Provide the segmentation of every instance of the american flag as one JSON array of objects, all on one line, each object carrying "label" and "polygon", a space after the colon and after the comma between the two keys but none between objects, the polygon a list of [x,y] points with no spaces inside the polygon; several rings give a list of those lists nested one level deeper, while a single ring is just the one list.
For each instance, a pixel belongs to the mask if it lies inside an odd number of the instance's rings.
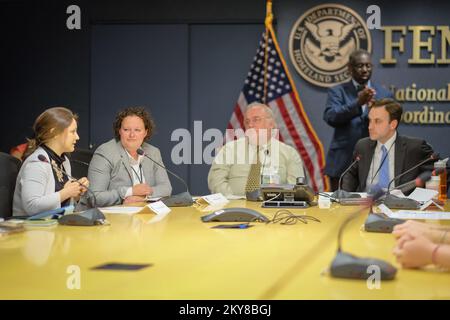
[{"label": "american flag", "polygon": [[[326,187],[326,180],[323,172],[324,164],[324,154],[322,145],[311,125],[296,91],[295,87],[279,48],[273,29],[270,27],[264,32],[241,92],[228,125],[226,129],[244,129],[244,115],[246,106],[254,101],[266,103],[273,111],[279,131],[279,137],[281,141],[297,149],[303,161],[310,186],[316,191],[323,191]],[[264,87],[264,82],[265,72],[267,72],[266,91]],[[267,42],[269,48],[265,51]]]}]

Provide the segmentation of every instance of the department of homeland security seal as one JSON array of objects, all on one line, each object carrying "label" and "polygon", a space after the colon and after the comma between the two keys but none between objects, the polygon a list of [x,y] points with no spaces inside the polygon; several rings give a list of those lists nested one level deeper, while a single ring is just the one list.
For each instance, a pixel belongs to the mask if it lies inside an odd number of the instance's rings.
[{"label": "department of homeland security seal", "polygon": [[371,36],[365,24],[365,21],[355,12],[351,9],[345,6],[337,4],[323,4],[312,8],[302,15],[296,22],[291,31],[289,41],[289,51],[292,62],[296,69],[304,79],[315,85],[323,87],[330,87],[348,81],[350,77],[347,66],[348,60],[350,53],[357,49],[364,49],[371,53]]}]

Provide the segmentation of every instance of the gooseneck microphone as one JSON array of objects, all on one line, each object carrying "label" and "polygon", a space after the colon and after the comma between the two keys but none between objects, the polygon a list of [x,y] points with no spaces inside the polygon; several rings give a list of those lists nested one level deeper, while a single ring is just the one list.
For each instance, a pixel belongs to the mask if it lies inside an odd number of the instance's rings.
[{"label": "gooseneck microphone", "polygon": [[106,219],[102,212],[97,208],[97,200],[95,195],[93,191],[88,187],[79,182],[78,180],[67,173],[64,169],[60,168],[53,164],[48,161],[44,155],[41,154],[37,156],[39,160],[48,164],[55,170],[66,176],[71,180],[78,183],[78,184],[86,189],[89,194],[91,194],[93,199],[92,208],[89,209],[82,212],[77,212],[73,214],[69,214],[65,215],[58,219],[58,223],[68,225],[87,225],[105,224]]},{"label": "gooseneck microphone", "polygon": [[426,171],[420,174],[417,178],[402,184],[398,186],[396,186],[396,190],[397,188],[403,192],[407,192],[415,188],[416,187],[424,187],[425,183],[430,180],[432,176],[436,176],[440,174],[445,171],[445,168],[436,168],[435,170],[431,171]]},{"label": "gooseneck microphone", "polygon": [[331,276],[339,278],[358,279],[362,279],[367,280],[372,275],[374,266],[378,268],[381,280],[391,280],[395,277],[397,270],[394,266],[382,260],[373,258],[361,258],[345,252],[342,249],[342,235],[344,230],[348,223],[357,217],[362,212],[372,207],[373,202],[380,198],[384,193],[380,187],[377,187],[369,191],[369,197],[367,202],[363,207],[359,209],[344,220],[339,229],[338,236],[338,246],[336,255],[331,264],[330,269]]},{"label": "gooseneck microphone", "polygon": [[81,164],[86,166],[89,167],[89,163],[79,160],[75,159],[73,159],[71,157],[70,162],[73,162]]},{"label": "gooseneck microphone", "polygon": [[150,160],[155,164],[163,169],[182,182],[186,189],[186,191],[172,196],[164,197],[161,201],[169,207],[182,206],[191,206],[194,202],[189,190],[187,183],[180,177],[176,174],[168,169],[163,165],[159,163],[146,154],[142,148],[137,149],[138,155],[144,156]]},{"label": "gooseneck microphone", "polygon": [[346,191],[341,190],[341,186],[343,177],[347,174],[352,167],[361,160],[361,156],[359,154],[355,156],[355,159],[346,169],[340,176],[338,183],[338,190],[333,193],[332,196],[334,198],[338,200],[338,203],[341,198],[345,198],[356,197],[350,193]]},{"label": "gooseneck microphone", "polygon": [[433,153],[425,159],[421,161],[417,164],[407,170],[396,176],[389,182],[387,189],[389,195],[390,188],[393,182],[408,173],[419,167],[429,161],[439,159],[439,154],[437,153]]},{"label": "gooseneck microphone", "polygon": [[[406,198],[401,198],[394,195],[390,193],[391,189],[391,186],[394,181],[398,179],[429,161],[439,159],[439,153],[433,153],[425,159],[421,161],[417,164],[405,171],[394,177],[388,184],[386,196],[384,200],[384,204],[388,207],[392,209],[411,209],[416,210],[420,208],[420,204],[416,201],[412,199]],[[409,183],[408,185],[403,185],[400,187],[405,188],[401,191],[406,192],[412,189],[416,185],[412,186],[413,183]],[[421,180],[425,178],[430,173],[424,173],[424,176],[418,176],[421,178],[416,182],[421,183]],[[416,179],[413,180],[416,181]]]}]

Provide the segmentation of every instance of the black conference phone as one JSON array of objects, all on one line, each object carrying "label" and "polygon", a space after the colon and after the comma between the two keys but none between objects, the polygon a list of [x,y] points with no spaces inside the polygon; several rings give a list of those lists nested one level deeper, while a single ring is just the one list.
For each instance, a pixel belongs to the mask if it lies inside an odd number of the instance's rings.
[{"label": "black conference phone", "polygon": [[263,207],[307,207],[313,205],[315,205],[314,200],[315,194],[311,187],[298,181],[297,184],[261,184],[261,191],[263,202]]}]

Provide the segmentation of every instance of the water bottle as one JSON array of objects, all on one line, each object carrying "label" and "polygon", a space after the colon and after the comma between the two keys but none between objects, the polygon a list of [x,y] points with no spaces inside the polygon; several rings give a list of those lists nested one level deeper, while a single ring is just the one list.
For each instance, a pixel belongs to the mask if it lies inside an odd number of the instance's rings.
[{"label": "water bottle", "polygon": [[447,157],[446,159],[437,161],[433,164],[435,169],[440,168],[444,168],[443,172],[439,175],[440,182],[439,183],[439,194],[438,199],[441,201],[445,201],[447,198],[447,177],[446,166],[448,159]]},{"label": "water bottle", "polygon": [[426,189],[428,189],[433,190],[437,192],[436,196],[433,197],[434,200],[438,200],[439,198],[440,181],[440,177],[438,176],[432,176],[430,180],[426,182]]}]

